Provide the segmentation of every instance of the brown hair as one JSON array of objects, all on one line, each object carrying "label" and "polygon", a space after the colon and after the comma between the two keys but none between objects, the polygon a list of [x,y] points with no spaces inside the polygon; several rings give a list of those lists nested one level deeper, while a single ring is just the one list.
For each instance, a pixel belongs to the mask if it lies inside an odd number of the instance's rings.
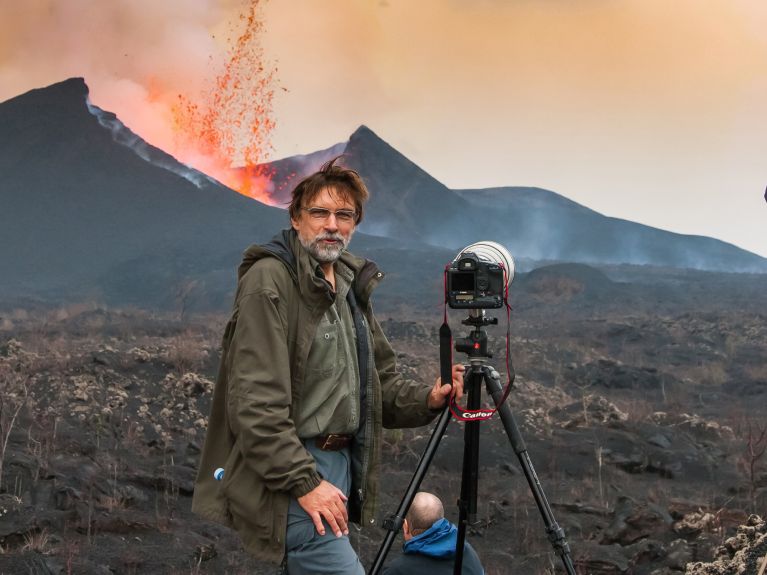
[{"label": "brown hair", "polygon": [[304,178],[295,188],[292,193],[292,198],[288,208],[291,219],[298,219],[301,208],[305,206],[304,202],[311,200],[325,188],[331,188],[345,199],[351,200],[355,205],[355,210],[357,214],[355,224],[359,224],[363,217],[363,207],[369,196],[367,188],[359,174],[353,170],[335,164],[343,156],[338,156],[323,165],[320,170]]}]

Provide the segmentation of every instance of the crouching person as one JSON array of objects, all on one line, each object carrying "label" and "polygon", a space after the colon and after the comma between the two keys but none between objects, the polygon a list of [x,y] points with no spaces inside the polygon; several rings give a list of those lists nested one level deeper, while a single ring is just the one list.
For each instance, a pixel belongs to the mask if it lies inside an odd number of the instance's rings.
[{"label": "crouching person", "polygon": [[[417,492],[403,523],[403,533],[405,541],[402,555],[394,560],[384,571],[384,575],[452,575],[454,571],[455,550],[457,541],[457,527],[445,518],[443,505],[439,498],[428,492]],[[469,575],[483,575],[484,571],[477,554],[469,543],[465,541],[461,573]]]}]

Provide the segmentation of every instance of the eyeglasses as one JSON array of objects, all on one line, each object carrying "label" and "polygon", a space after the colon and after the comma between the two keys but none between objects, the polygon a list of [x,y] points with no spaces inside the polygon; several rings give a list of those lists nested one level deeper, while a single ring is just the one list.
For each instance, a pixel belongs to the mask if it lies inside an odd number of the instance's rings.
[{"label": "eyeglasses", "polygon": [[327,221],[331,214],[335,215],[337,222],[347,224],[356,222],[357,212],[353,210],[343,209],[334,211],[325,208],[315,207],[308,207],[310,208],[303,207],[301,209],[306,211],[313,220],[320,221]]}]

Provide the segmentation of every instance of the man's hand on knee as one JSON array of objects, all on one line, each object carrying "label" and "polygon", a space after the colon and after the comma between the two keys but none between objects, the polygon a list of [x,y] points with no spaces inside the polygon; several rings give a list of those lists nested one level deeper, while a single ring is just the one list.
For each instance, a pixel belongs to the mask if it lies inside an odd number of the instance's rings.
[{"label": "man's hand on knee", "polygon": [[303,496],[298,498],[298,502],[312,519],[318,534],[325,535],[325,529],[321,519],[326,520],[337,537],[348,534],[348,516],[346,506],[347,498],[342,491],[324,479],[317,487]]}]

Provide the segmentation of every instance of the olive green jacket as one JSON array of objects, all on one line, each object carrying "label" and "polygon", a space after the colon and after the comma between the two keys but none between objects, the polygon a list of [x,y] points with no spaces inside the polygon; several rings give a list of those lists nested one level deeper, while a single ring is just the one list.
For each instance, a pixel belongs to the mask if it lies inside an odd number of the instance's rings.
[{"label": "olive green jacket", "polygon": [[[193,498],[193,511],[209,519],[219,521],[237,530],[247,551],[259,558],[279,563],[284,555],[287,512],[290,497],[301,497],[321,482],[313,459],[297,436],[292,414],[301,412],[302,389],[314,383],[306,378],[307,357],[319,321],[335,298],[327,281],[312,266],[308,253],[299,243],[294,230],[285,230],[267,245],[248,248],[238,272],[239,280],[233,311],[223,337],[222,356]],[[382,427],[414,427],[428,423],[436,414],[426,406],[430,385],[407,382],[396,372],[395,355],[372,312],[370,294],[383,276],[374,263],[345,252],[340,259],[356,273],[352,288],[368,329],[370,367],[366,380],[366,421],[352,448],[352,490],[349,500],[349,517],[355,523],[372,524],[377,500]],[[214,471],[221,466],[225,471],[222,481],[214,480]]]}]

